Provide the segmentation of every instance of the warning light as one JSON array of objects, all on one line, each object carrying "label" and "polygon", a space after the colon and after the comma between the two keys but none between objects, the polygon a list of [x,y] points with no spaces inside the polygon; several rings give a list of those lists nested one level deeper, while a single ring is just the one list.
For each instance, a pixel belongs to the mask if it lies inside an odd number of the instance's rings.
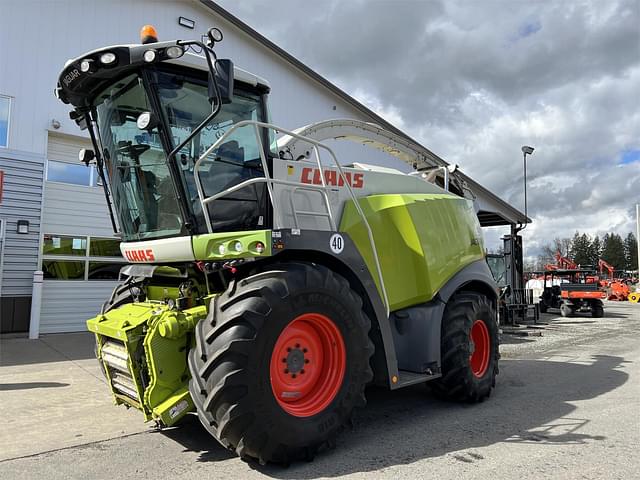
[{"label": "warning light", "polygon": [[158,35],[156,29],[151,25],[144,25],[140,31],[141,44],[145,44],[158,42]]}]

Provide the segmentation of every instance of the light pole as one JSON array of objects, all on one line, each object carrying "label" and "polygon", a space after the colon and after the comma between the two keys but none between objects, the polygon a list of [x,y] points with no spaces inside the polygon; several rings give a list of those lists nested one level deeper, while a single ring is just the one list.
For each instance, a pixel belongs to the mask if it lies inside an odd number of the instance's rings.
[{"label": "light pole", "polygon": [[640,203],[636,205],[636,236],[638,255],[638,278],[640,278]]},{"label": "light pole", "polygon": [[534,151],[533,147],[525,145],[521,147],[523,154],[524,176],[524,203],[525,223],[522,229],[526,228],[528,215],[527,217],[527,176],[526,161],[527,155],[531,155]]}]

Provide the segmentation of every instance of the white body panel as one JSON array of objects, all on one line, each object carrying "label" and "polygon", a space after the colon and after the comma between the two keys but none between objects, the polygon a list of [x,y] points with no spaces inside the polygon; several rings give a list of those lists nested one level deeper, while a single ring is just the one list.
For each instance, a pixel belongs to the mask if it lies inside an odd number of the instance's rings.
[{"label": "white body panel", "polygon": [[[320,189],[313,190],[274,183],[274,199],[280,214],[276,221],[281,228],[293,228],[323,230],[331,230],[324,197]],[[441,188],[416,177],[400,173],[383,172],[358,168],[342,167],[345,176],[356,196],[361,197],[377,194],[447,193]],[[316,162],[301,161],[274,160],[274,179],[300,182],[311,187],[322,187],[322,180]],[[329,204],[337,227],[339,226],[345,202],[351,198],[348,188],[336,167],[322,166],[326,185],[330,187],[328,192]],[[298,214],[295,212],[316,212],[318,215]]]},{"label": "white body panel", "polygon": [[123,256],[131,263],[165,263],[189,261],[194,261],[195,259],[192,247],[191,237],[187,236],[137,242],[124,242],[119,245]]}]

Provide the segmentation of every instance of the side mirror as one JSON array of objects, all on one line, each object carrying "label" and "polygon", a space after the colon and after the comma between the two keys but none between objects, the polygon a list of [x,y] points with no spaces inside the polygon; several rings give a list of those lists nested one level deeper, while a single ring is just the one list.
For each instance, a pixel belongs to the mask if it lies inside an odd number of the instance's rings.
[{"label": "side mirror", "polygon": [[215,78],[209,77],[209,98],[213,100],[216,97],[215,92],[214,80],[217,83],[221,104],[227,104],[232,103],[233,98],[234,80],[234,69],[233,62],[229,59],[217,59],[214,64],[215,70]]},{"label": "side mirror", "polygon": [[95,154],[93,150],[89,149],[81,149],[78,155],[80,162],[85,163],[86,166],[89,166],[90,162],[95,158]]},{"label": "side mirror", "polygon": [[146,111],[140,114],[137,119],[136,123],[138,128],[141,130],[145,130],[150,131],[154,129],[159,123],[157,116],[151,112]]}]

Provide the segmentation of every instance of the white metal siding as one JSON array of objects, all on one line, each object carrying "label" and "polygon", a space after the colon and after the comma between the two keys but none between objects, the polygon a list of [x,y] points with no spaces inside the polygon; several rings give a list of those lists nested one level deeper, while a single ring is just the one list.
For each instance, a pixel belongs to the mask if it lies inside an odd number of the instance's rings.
[{"label": "white metal siding", "polygon": [[88,235],[106,237],[114,237],[103,192],[101,187],[88,187],[50,182],[46,182],[43,221],[43,233],[49,233],[73,235]]},{"label": "white metal siding", "polygon": [[[75,185],[46,181],[43,212],[43,233],[75,235],[87,235],[107,237],[113,237],[113,230],[109,219],[109,215],[102,187],[95,187]],[[77,156],[79,149],[89,147],[89,143],[84,139],[76,137],[51,134],[49,138],[47,155],[49,160],[64,161],[77,164]]]},{"label": "white metal siding", "polygon": [[[114,237],[102,188],[98,187],[81,186],[47,181],[45,187],[42,234],[54,234],[99,237]],[[41,333],[56,333],[86,330],[86,320],[96,315],[102,304],[109,296],[117,281],[50,280],[44,280],[43,287],[40,326]],[[88,147],[88,142],[81,138],[50,133],[48,142],[47,155],[49,160],[77,162],[78,149]],[[84,261],[84,256],[78,259]]]},{"label": "white metal siding", "polygon": [[[82,165],[79,160],[78,155],[79,151],[84,148],[92,148],[91,143],[88,139],[78,136],[64,135],[54,132],[50,132],[48,136],[47,155],[47,160],[62,161]],[[78,134],[81,134],[78,129]]]},{"label": "white metal siding", "polygon": [[[32,283],[33,273],[37,267],[39,243],[43,170],[44,158],[30,153],[4,149],[0,148],[0,170],[4,171],[4,189],[2,201],[0,205],[0,217],[5,220],[5,232],[2,280],[0,291],[3,296],[30,296],[32,291]],[[17,234],[17,220],[29,220],[29,234]]]},{"label": "white metal siding", "polygon": [[94,281],[90,282],[78,281],[59,281],[52,280],[44,282],[40,320],[40,333],[58,333],[80,331],[86,331],[86,320],[95,316],[100,310],[101,305],[108,299],[114,287],[117,282]]},{"label": "white metal siding", "polygon": [[[219,57],[232,58],[235,64],[268,80],[272,88],[272,120],[286,128],[295,128],[320,120],[331,118],[353,118],[371,120],[321,85],[302,74],[294,67],[196,1],[118,0],[99,2],[80,0],[60,0],[53,2],[34,1],[14,2],[3,2],[0,18],[0,44],[7,47],[0,49],[0,64],[12,75],[0,75],[0,93],[13,96],[11,137],[8,141],[16,148],[45,153],[47,129],[51,130],[51,120],[56,119],[62,126],[55,132],[86,136],[68,116],[69,106],[58,101],[52,93],[59,74],[65,62],[87,51],[109,45],[139,42],[138,32],[141,26],[149,23],[156,26],[161,40],[198,38],[212,26],[220,27],[226,37],[218,47]],[[184,16],[196,22],[195,30],[190,30],[178,25],[178,16]],[[32,23],[34,18],[45,18],[30,35],[24,36],[24,26]],[[35,52],[38,58],[25,69],[26,52]],[[355,161],[354,156],[348,153],[341,156],[346,162]],[[345,146],[347,153],[362,149],[357,146]],[[360,155],[357,159],[366,163],[374,161]],[[377,153],[368,148],[368,155],[376,157]],[[60,28],[71,24],[74,28]]]}]

